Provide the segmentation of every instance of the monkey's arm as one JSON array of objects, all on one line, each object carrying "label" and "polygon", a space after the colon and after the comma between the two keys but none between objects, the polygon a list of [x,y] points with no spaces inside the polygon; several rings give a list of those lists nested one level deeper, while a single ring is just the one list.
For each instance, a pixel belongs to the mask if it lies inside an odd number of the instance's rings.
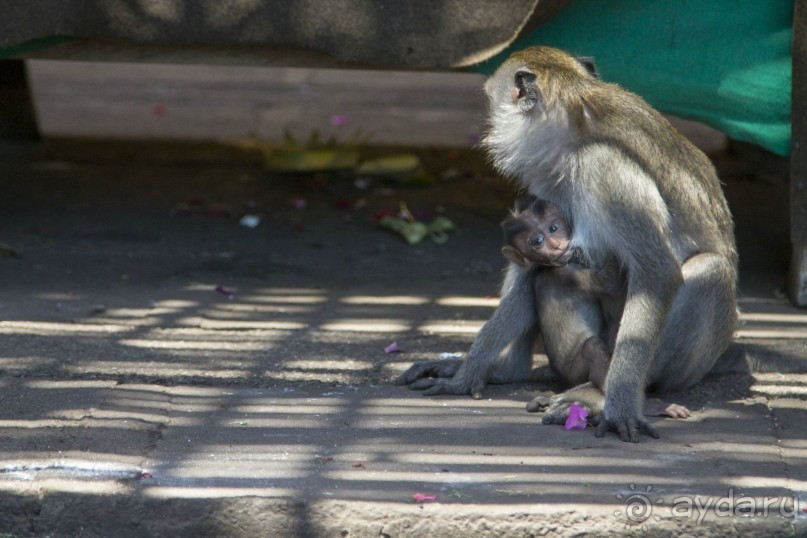
[{"label": "monkey's arm", "polygon": [[[416,363],[396,379],[396,384],[407,384],[413,390],[425,390],[424,395],[449,394],[471,394],[473,398],[479,399],[496,361],[507,346],[532,329],[536,322],[534,301],[532,287],[533,275],[532,271],[511,266],[499,306],[477,335],[464,361],[447,365],[445,361],[431,361]],[[449,371],[441,373],[441,368],[444,364]],[[428,376],[437,375],[436,379]]]},{"label": "monkey's arm", "polygon": [[[609,236],[602,239],[626,267],[628,282],[626,302],[619,326],[615,347],[606,379],[603,418],[596,435],[601,437],[607,429],[615,429],[623,441],[637,442],[640,430],[656,438],[658,435],[643,417],[642,410],[646,376],[655,353],[673,298],[682,281],[681,268],[670,241],[668,208],[653,180],[635,163],[615,150],[605,151],[601,149],[586,157],[584,169],[598,176],[583,179],[594,191],[585,194],[581,209],[596,220],[589,219],[588,223],[607,222]],[[591,238],[596,238],[597,231],[590,229]]]}]

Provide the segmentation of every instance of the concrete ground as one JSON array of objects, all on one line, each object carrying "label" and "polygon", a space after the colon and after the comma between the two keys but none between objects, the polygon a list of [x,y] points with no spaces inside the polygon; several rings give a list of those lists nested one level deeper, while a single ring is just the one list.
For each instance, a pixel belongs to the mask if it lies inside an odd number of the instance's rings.
[{"label": "concrete ground", "polygon": [[[714,155],[736,220],[741,260],[743,318],[732,353],[735,369],[671,397],[695,411],[688,420],[652,419],[662,436],[632,444],[543,424],[523,407],[534,395],[561,390],[546,372],[545,357],[536,354],[536,380],[529,384],[489,388],[483,401],[462,397],[426,397],[390,383],[410,362],[466,350],[493,309],[501,267],[499,222],[513,198],[509,184],[493,175],[473,151],[440,149],[420,152],[433,183],[419,187],[376,179],[367,184],[348,174],[285,176],[263,172],[255,155],[205,146],[53,142],[5,152],[0,160],[0,240],[20,254],[0,260],[0,528],[4,536],[508,536],[787,536],[807,534],[807,414],[807,314],[789,306],[782,296],[788,255],[786,163],[744,147]],[[458,225],[447,242],[411,246],[378,225],[372,217],[403,202],[413,211],[445,215]],[[244,213],[262,217],[255,229],[238,224]],[[402,353],[384,352],[395,341]],[[380,151],[360,146],[363,155]]]}]

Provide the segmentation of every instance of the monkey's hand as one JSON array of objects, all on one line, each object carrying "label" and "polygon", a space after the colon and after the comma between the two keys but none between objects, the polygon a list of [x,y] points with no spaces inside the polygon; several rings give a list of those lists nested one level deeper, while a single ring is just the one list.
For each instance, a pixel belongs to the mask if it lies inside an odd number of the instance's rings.
[{"label": "monkey's hand", "polygon": [[412,364],[408,369],[395,379],[394,383],[397,385],[408,385],[415,390],[421,390],[428,387],[415,386],[418,381],[430,381],[430,378],[451,378],[456,374],[462,364],[462,359],[444,359],[436,361],[422,361]]},{"label": "monkey's hand", "polygon": [[600,438],[604,436],[607,431],[616,431],[623,442],[630,442],[637,443],[639,440],[639,432],[643,433],[656,439],[660,437],[654,427],[652,427],[642,415],[636,412],[625,402],[621,402],[621,405],[613,405],[606,397],[606,404],[605,409],[601,416],[596,418],[600,419],[595,434],[596,437]]},{"label": "monkey's hand", "polygon": [[[450,379],[425,379],[416,383],[418,389],[425,389],[423,394],[427,396],[444,394],[455,395],[471,395],[473,399],[482,399],[482,391],[485,385],[484,381],[474,382],[465,381],[460,375]],[[416,388],[413,384],[409,388]]]},{"label": "monkey's hand", "polygon": [[470,394],[475,399],[482,399],[482,390],[485,384],[484,378],[480,379],[475,382],[472,380],[468,381],[467,370],[462,370],[464,360],[452,360],[426,361],[415,363],[394,381],[399,385],[408,385],[411,390],[423,390],[426,396],[443,394],[466,395]]}]

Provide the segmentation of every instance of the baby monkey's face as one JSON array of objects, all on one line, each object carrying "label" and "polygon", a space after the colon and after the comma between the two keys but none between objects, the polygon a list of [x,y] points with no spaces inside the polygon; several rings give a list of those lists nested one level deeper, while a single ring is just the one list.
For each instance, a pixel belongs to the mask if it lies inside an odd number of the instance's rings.
[{"label": "baby monkey's face", "polygon": [[509,225],[504,228],[515,232],[509,234],[505,231],[505,240],[507,244],[503,250],[504,255],[522,267],[529,267],[536,264],[546,266],[563,266],[569,263],[572,256],[572,251],[569,247],[571,236],[571,230],[561,210],[555,205],[548,202],[544,202],[540,204],[533,204],[523,210],[516,213],[508,219]]},{"label": "baby monkey's face", "polygon": [[529,260],[540,265],[562,266],[567,264],[571,255],[569,245],[571,233],[562,213],[557,206],[547,203],[543,216],[531,211],[525,212],[524,216],[529,226],[528,230],[516,236],[516,248]]}]

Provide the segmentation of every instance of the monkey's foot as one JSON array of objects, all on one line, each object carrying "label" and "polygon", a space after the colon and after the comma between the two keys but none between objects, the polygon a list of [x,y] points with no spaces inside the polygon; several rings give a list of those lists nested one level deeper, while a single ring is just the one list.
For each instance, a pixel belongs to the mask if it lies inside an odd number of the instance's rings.
[{"label": "monkey's foot", "polygon": [[445,359],[447,360],[429,361],[423,361],[415,363],[393,381],[397,385],[408,385],[415,390],[422,390],[432,386],[431,384],[424,385],[415,382],[427,380],[430,378],[450,378],[454,376],[460,367],[463,361],[460,359]]},{"label": "monkey's foot", "polygon": [[691,416],[691,412],[685,407],[678,404],[665,402],[657,398],[649,398],[645,400],[643,411],[644,416],[664,416],[673,418],[684,419]]},{"label": "monkey's foot", "polygon": [[417,381],[409,385],[409,388],[415,390],[423,390],[425,396],[442,395],[471,395],[473,399],[481,399],[484,386],[484,382],[474,384],[455,379],[441,379],[425,378]]},{"label": "monkey's foot", "polygon": [[551,404],[551,399],[544,396],[540,396],[535,398],[526,404],[526,408],[527,412],[538,412],[546,410]]},{"label": "monkey's foot", "polygon": [[570,412],[570,407],[572,403],[587,410],[592,418],[590,422],[594,423],[597,416],[603,411],[604,394],[590,382],[572,388],[550,399],[543,396],[536,397],[527,404],[527,411],[534,412],[545,410],[542,420],[543,424],[565,424]]},{"label": "monkey's foot", "polygon": [[639,440],[639,434],[643,433],[656,439],[660,437],[656,430],[641,416],[632,416],[628,413],[627,418],[621,418],[607,419],[608,411],[605,411],[599,419],[599,423],[595,432],[595,436],[599,438],[603,437],[607,431],[616,431],[623,442],[628,442],[637,443]]},{"label": "monkey's foot", "polygon": [[595,432],[596,437],[601,438],[609,431],[616,431],[623,442],[631,442],[635,443],[639,441],[639,434],[642,433],[657,439],[659,435],[656,431],[641,414],[641,409],[637,408],[632,398],[623,397],[629,393],[628,388],[618,387],[610,387],[610,393],[605,398],[601,416],[597,418],[599,422]]},{"label": "monkey's foot", "polygon": [[[591,414],[591,410],[585,402],[571,401],[562,401],[556,398],[551,401],[542,418],[542,424],[551,424],[564,425],[569,417],[571,404],[573,403],[579,407],[585,409],[589,417],[593,418],[588,422],[596,423],[598,415]],[[535,401],[534,399],[528,406]]]}]

